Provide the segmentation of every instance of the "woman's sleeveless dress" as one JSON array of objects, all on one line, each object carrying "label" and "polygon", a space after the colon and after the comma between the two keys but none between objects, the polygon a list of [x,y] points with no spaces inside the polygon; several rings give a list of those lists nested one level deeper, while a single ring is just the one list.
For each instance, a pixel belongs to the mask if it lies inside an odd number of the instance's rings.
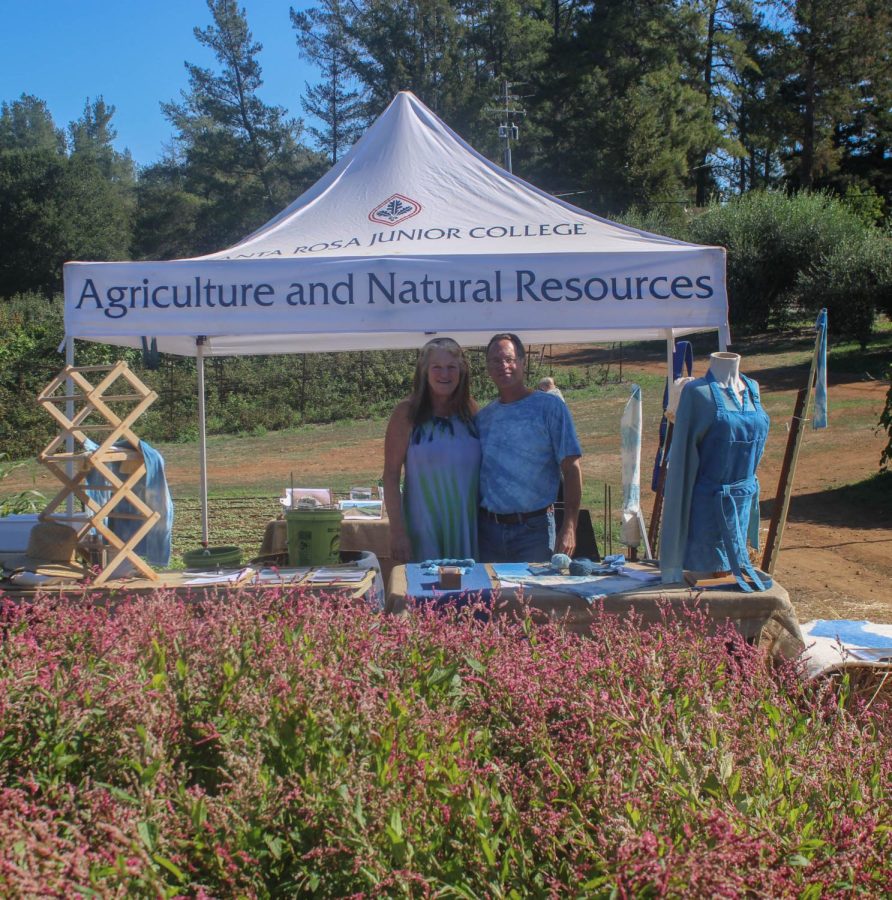
[{"label": "woman's sleeveless dress", "polygon": [[435,417],[413,428],[406,453],[403,504],[404,519],[413,550],[413,561],[453,558],[476,558],[478,553],[477,535],[478,485],[481,449],[475,425],[453,416],[448,418]]}]

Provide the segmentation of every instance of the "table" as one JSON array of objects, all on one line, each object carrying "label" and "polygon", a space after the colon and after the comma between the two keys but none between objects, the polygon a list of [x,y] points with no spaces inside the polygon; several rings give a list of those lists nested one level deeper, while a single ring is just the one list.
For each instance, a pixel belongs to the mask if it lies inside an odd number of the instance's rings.
[{"label": "table", "polygon": [[[342,519],[340,530],[340,551],[347,553],[354,553],[362,551],[370,551],[378,558],[383,578],[387,583],[393,564],[390,555],[389,521],[386,515],[379,519],[361,516]],[[267,523],[260,552],[261,556],[287,552],[287,527],[285,518],[276,518]]]},{"label": "table", "polygon": [[[660,621],[666,604],[677,614],[696,602],[716,625],[729,620],[748,642],[758,645],[774,658],[795,658],[804,646],[798,621],[787,591],[775,581],[773,587],[765,592],[746,594],[730,584],[701,589],[687,585],[639,584],[634,589],[606,596],[597,606],[608,613],[623,614],[633,611],[644,623],[655,624]],[[543,586],[511,588],[501,586],[492,565],[478,564],[474,571],[464,576],[464,583],[488,584],[489,597],[498,598],[493,609],[493,615],[514,615],[521,610],[520,594],[528,602],[533,620],[556,622],[573,633],[589,634],[597,613],[584,598]],[[388,586],[385,613],[403,614],[413,603],[408,587],[409,583],[418,583],[418,565],[393,567]],[[462,592],[437,592],[434,596],[442,599],[448,595],[458,598]]]},{"label": "table", "polygon": [[[100,585],[78,582],[48,585],[37,588],[27,588],[0,581],[0,594],[14,601],[31,600],[40,595],[64,595],[70,598],[89,598],[92,602],[114,603],[128,596],[138,595],[143,596],[161,590],[192,599],[201,599],[219,595],[235,590],[257,593],[280,588],[305,590],[318,595],[337,593],[349,595],[352,599],[365,599],[379,608],[383,598],[383,584],[377,571],[360,564],[348,563],[329,567],[264,569],[259,567],[224,568],[214,572],[202,573],[191,571],[162,571],[157,573],[157,580],[141,578],[110,579]],[[313,582],[312,573],[322,569],[345,573],[346,577],[340,581],[333,577],[324,583]]]}]

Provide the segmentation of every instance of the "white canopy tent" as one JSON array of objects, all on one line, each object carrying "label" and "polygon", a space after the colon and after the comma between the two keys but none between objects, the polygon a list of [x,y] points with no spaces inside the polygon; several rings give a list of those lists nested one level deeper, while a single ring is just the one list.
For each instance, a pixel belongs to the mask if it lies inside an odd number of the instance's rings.
[{"label": "white canopy tent", "polygon": [[[529,343],[589,342],[666,339],[670,348],[675,337],[702,330],[717,330],[720,348],[729,340],[724,249],[686,243],[613,223],[550,196],[482,157],[409,92],[401,92],[344,158],[285,210],[231,249],[192,259],[134,262],[69,262],[64,268],[66,338],[137,347],[153,337],[160,352],[198,357],[202,435],[204,426],[202,357],[213,356],[419,347],[436,333],[447,333],[468,346],[485,344],[493,332],[511,330]],[[206,492],[202,445],[202,485]]]}]

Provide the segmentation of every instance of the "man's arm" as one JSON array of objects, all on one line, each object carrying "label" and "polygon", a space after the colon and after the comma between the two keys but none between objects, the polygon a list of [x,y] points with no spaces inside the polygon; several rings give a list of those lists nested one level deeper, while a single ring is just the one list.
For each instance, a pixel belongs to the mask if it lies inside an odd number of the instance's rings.
[{"label": "man's arm", "polygon": [[576,526],[581,503],[582,489],[582,478],[580,456],[568,456],[561,461],[561,468],[564,484],[564,513],[561,528],[556,538],[555,553],[563,553],[572,556],[576,546]]}]

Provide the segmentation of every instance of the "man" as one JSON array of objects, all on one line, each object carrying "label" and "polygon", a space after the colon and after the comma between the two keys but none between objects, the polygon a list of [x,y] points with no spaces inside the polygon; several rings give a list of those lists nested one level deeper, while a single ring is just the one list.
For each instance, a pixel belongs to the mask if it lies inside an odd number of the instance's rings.
[{"label": "man", "polygon": [[[487,371],[499,391],[499,397],[479,412],[477,421],[482,450],[480,477],[481,508],[478,523],[480,555],[482,562],[548,562],[554,552],[572,555],[576,545],[576,524],[581,501],[582,483],[580,462],[581,450],[567,405],[552,394],[529,389],[524,382],[525,349],[517,335],[502,333],[491,338],[486,353]],[[553,504],[563,475],[564,485],[564,515],[560,533],[556,535]]]}]

